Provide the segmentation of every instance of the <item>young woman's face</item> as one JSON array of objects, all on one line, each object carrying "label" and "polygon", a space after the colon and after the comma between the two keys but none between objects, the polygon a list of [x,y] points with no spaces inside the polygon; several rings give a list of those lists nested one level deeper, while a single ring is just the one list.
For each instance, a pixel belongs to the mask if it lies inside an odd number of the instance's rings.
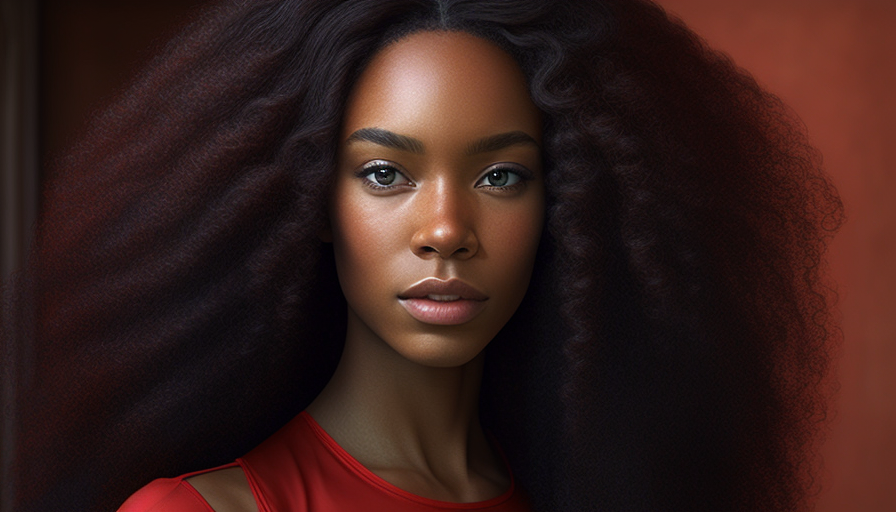
[{"label": "young woman's face", "polygon": [[526,293],[542,229],[544,210],[540,114],[530,99],[522,71],[510,56],[491,43],[465,33],[423,31],[392,44],[376,55],[354,86],[346,108],[339,147],[337,176],[330,203],[331,230],[339,279],[349,307],[349,333],[385,343],[407,359],[430,366],[457,366],[472,360],[508,321]]}]

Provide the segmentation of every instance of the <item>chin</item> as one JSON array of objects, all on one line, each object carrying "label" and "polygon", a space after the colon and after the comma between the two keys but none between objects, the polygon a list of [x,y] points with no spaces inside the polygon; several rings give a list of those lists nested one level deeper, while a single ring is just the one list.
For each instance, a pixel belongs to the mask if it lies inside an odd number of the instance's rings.
[{"label": "chin", "polygon": [[418,341],[411,346],[391,347],[406,359],[422,366],[437,368],[454,368],[463,366],[474,360],[481,354],[488,343],[477,343],[473,347],[468,339],[461,342],[455,337],[444,337],[440,336],[432,337],[428,336],[424,339]]}]

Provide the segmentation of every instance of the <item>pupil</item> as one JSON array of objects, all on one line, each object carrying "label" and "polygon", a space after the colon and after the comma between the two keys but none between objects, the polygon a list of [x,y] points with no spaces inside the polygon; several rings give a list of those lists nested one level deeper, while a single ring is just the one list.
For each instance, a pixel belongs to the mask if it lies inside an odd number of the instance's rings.
[{"label": "pupil", "polygon": [[393,183],[395,178],[395,171],[390,169],[380,169],[375,172],[375,178],[378,184],[383,185],[389,185]]},{"label": "pupil", "polygon": [[492,186],[502,186],[506,185],[509,176],[506,171],[495,170],[490,173],[489,180]]}]

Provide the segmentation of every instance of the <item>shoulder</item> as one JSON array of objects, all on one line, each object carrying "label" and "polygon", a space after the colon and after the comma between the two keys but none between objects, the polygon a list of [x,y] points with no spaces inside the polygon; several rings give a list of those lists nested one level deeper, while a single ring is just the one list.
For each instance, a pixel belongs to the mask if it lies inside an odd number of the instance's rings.
[{"label": "shoulder", "polygon": [[193,473],[176,478],[154,480],[134,494],[119,508],[119,512],[257,512],[258,509],[253,495],[242,469],[238,466],[227,466],[197,473]]},{"label": "shoulder", "polygon": [[234,466],[203,473],[188,478],[189,485],[199,493],[213,508],[217,512],[258,512],[258,507],[250,485],[242,468]]},{"label": "shoulder", "polygon": [[139,490],[127,499],[117,512],[215,512],[196,490],[181,478],[166,479],[154,480]]}]

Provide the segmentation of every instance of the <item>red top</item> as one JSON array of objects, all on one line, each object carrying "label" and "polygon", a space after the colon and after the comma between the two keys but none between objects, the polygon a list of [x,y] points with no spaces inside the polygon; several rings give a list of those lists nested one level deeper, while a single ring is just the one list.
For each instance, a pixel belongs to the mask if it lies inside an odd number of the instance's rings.
[{"label": "red top", "polygon": [[470,503],[453,503],[424,498],[398,488],[369,471],[340,447],[307,413],[303,412],[272,436],[245,456],[228,465],[171,479],[156,479],[128,498],[118,512],[215,512],[185,479],[201,473],[232,467],[241,467],[245,473],[260,512],[336,512],[353,511],[416,512],[449,511],[528,512],[530,507],[524,493],[515,487],[512,477],[510,488],[500,496],[485,501]]}]

